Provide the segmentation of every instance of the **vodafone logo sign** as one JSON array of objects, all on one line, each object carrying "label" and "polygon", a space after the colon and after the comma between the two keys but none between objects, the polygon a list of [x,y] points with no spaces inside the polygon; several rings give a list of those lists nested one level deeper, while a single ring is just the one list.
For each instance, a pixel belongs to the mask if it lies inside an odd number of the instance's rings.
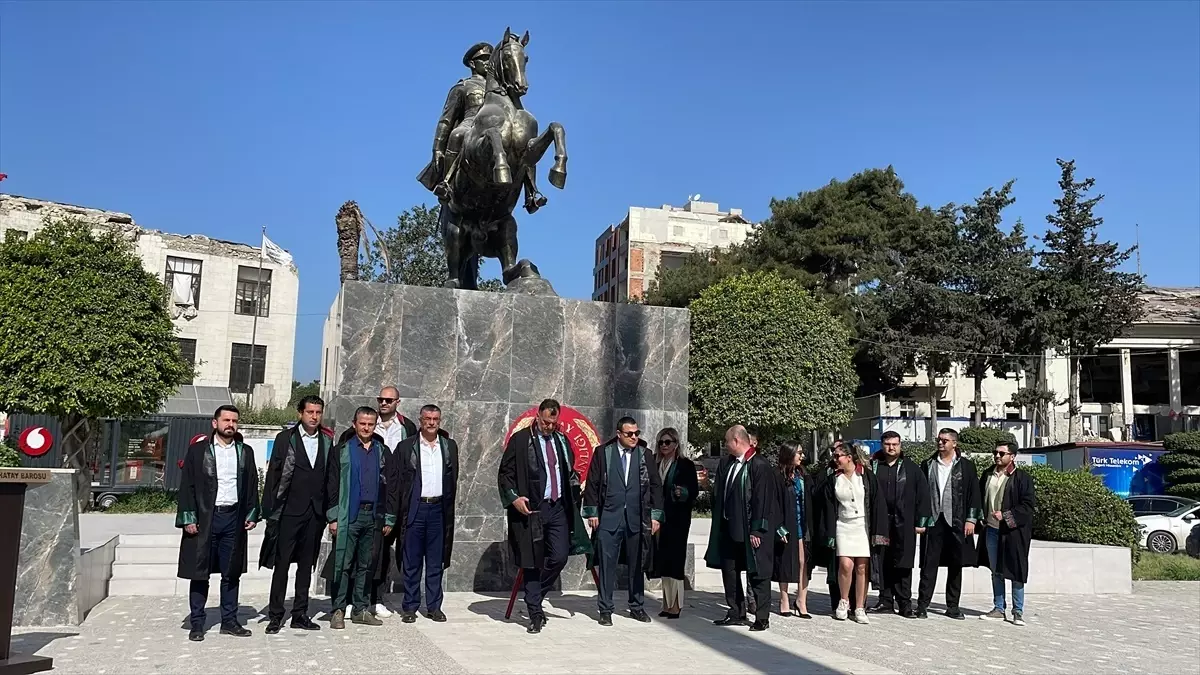
[{"label": "vodafone logo sign", "polygon": [[44,427],[28,427],[18,436],[18,448],[26,455],[32,457],[37,457],[46,454],[52,446],[53,442],[53,438],[48,430]]}]

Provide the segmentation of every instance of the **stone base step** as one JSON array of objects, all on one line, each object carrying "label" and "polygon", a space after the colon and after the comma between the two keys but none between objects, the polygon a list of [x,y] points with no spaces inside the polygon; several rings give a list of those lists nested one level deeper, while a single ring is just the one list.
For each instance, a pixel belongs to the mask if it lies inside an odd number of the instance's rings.
[{"label": "stone base step", "polygon": [[[109,581],[109,596],[173,596],[188,597],[190,581],[182,579],[160,578],[114,578]],[[250,578],[243,574],[239,587],[239,595],[269,595],[271,581],[269,576],[262,578]],[[219,597],[219,577],[214,576],[210,582],[210,603]],[[291,584],[287,593],[291,596]]]},{"label": "stone base step", "polygon": [[[168,563],[114,563],[112,569],[112,579],[144,579],[148,580],[176,578],[178,568],[177,558]],[[241,575],[242,580],[261,578],[270,579],[273,570],[258,568],[257,562],[258,556],[254,554],[248,558],[247,571]]]}]

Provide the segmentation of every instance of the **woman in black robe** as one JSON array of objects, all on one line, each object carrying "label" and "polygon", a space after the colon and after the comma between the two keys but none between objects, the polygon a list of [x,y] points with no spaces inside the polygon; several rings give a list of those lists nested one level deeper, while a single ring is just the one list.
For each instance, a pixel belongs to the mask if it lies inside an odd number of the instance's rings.
[{"label": "woman in black robe", "polygon": [[[793,615],[807,619],[811,618],[807,610],[807,592],[809,573],[807,562],[808,545],[812,535],[812,481],[803,469],[804,451],[795,443],[788,442],[781,445],[778,451],[778,464],[780,483],[778,491],[780,499],[779,508],[783,523],[778,530],[775,545],[775,562],[773,570],[773,581],[779,582],[780,598],[780,615],[785,616]],[[798,585],[795,611],[789,607],[789,586],[792,582]]]},{"label": "woman in black robe", "polygon": [[662,579],[663,602],[659,617],[678,620],[684,600],[685,569],[687,557],[687,545],[692,515],[692,509],[698,494],[698,482],[695,463],[680,454],[679,432],[669,427],[661,430],[657,436],[655,448],[656,468],[662,480],[664,518],[654,539],[653,569],[648,577]]}]

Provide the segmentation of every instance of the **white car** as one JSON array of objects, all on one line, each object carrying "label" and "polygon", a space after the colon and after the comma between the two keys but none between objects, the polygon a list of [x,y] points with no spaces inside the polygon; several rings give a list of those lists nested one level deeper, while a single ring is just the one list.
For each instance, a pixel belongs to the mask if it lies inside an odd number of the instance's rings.
[{"label": "white car", "polygon": [[1200,503],[1181,507],[1166,514],[1140,516],[1136,518],[1141,528],[1140,546],[1157,553],[1172,553],[1185,547],[1185,542],[1194,525],[1200,518]]}]

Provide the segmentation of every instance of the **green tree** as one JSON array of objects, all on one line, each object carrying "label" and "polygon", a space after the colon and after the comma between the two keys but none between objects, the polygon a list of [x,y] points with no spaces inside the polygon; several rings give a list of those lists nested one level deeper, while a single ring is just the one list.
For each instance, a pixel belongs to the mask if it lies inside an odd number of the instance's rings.
[{"label": "green tree", "polygon": [[1144,314],[1144,308],[1139,298],[1144,278],[1139,274],[1119,271],[1119,267],[1129,259],[1135,248],[1122,249],[1115,243],[1098,241],[1097,229],[1104,220],[1094,214],[1094,209],[1104,196],[1086,197],[1096,182],[1093,178],[1075,181],[1075,162],[1059,159],[1061,196],[1055,200],[1056,212],[1047,216],[1049,227],[1043,239],[1044,248],[1039,257],[1044,275],[1043,288],[1048,309],[1043,320],[1048,335],[1054,337],[1060,353],[1069,357],[1068,431],[1071,439],[1080,438],[1080,355],[1093,355],[1100,346],[1113,340]]},{"label": "green tree", "polygon": [[987,189],[971,204],[962,206],[958,229],[958,248],[954,284],[961,293],[961,322],[955,328],[966,353],[958,359],[968,376],[973,379],[975,410],[972,426],[982,426],[984,413],[982,397],[983,381],[990,372],[1000,378],[1024,365],[1014,354],[1032,354],[1048,346],[1036,329],[1038,303],[1034,293],[1035,285],[1034,252],[1028,245],[1022,222],[1016,222],[1008,234],[1001,230],[1002,210],[1016,201],[1011,196],[1013,181],[1008,181],[999,190]]},{"label": "green tree", "polygon": [[156,411],[179,386],[194,375],[192,366],[182,358],[169,312],[167,289],[155,275],[145,270],[130,244],[111,231],[93,233],[88,225],[75,221],[53,221],[27,241],[9,240],[0,245],[0,410],[57,416],[62,422],[66,466],[79,470],[77,492],[83,507],[90,497],[92,468],[99,456],[100,418],[139,416]]},{"label": "green tree", "polygon": [[705,289],[691,305],[690,395],[689,412],[696,439],[719,439],[729,425],[740,423],[757,428],[764,437],[796,436],[807,430],[837,428],[849,421],[854,411],[853,397],[857,382],[851,361],[850,333],[842,322],[798,283],[771,272],[753,272],[728,277]]},{"label": "green tree", "polygon": [[[440,204],[430,208],[422,204],[400,213],[395,226],[380,231],[380,237],[371,240],[366,252],[360,252],[360,280],[434,287],[442,287],[448,278],[445,252],[439,222]],[[502,291],[505,285],[498,279],[480,280],[479,290]]]},{"label": "green tree", "polygon": [[1166,477],[1168,486],[1166,492],[1173,495],[1195,499],[1200,499],[1200,432],[1180,432],[1164,436],[1163,446],[1168,452],[1160,457],[1158,462],[1169,471]]},{"label": "green tree", "polygon": [[735,245],[725,249],[715,248],[710,251],[693,252],[686,256],[682,265],[676,268],[667,268],[661,261],[655,278],[644,297],[643,302],[648,305],[686,308],[707,288],[725,278],[746,270],[749,262],[744,249]]},{"label": "green tree", "polygon": [[307,396],[319,396],[320,392],[320,381],[315,379],[307,384],[302,385],[299,381],[293,380],[290,398],[288,404],[289,410],[295,410],[300,400]]}]

